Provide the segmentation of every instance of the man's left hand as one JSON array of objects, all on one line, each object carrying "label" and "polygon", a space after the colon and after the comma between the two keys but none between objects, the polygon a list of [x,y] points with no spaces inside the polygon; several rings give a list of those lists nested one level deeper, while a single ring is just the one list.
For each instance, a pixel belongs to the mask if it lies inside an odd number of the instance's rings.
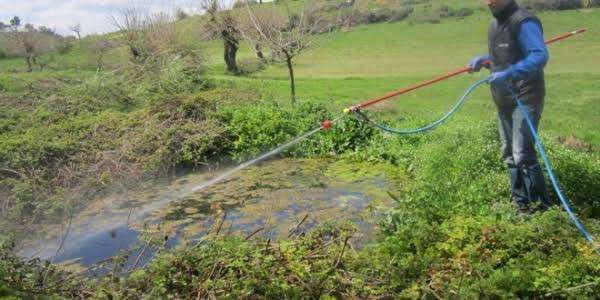
[{"label": "man's left hand", "polygon": [[511,72],[509,71],[502,71],[498,72],[495,72],[491,74],[488,80],[488,83],[495,85],[501,85],[506,84],[506,83],[511,77]]}]

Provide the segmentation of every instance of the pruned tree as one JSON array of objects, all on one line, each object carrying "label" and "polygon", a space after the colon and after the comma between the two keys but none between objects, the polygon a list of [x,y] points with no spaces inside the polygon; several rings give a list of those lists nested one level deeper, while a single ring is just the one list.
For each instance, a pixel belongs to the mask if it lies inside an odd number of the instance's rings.
[{"label": "pruned tree", "polygon": [[[33,64],[38,64],[37,57],[41,54],[51,51],[56,45],[58,37],[54,33],[42,32],[34,27],[32,24],[25,24],[23,31],[20,28],[21,23],[19,17],[14,17],[11,21],[11,30],[9,34],[9,38],[11,41],[11,47],[10,51],[14,55],[21,56],[26,60],[28,72],[33,72]],[[46,62],[38,65],[42,70],[47,64]]]},{"label": "pruned tree", "polygon": [[69,30],[70,30],[75,33],[79,41],[80,39],[81,41],[81,36],[82,26],[80,22],[77,23],[73,25],[69,26]]},{"label": "pruned tree", "polygon": [[[164,13],[147,14],[135,8],[131,8],[121,12],[118,17],[113,17],[113,23],[119,30],[115,40],[126,46],[130,55],[130,59],[133,64],[131,69],[143,76],[149,75],[153,80],[161,80],[161,75],[180,67],[178,75],[184,73],[198,82],[202,81],[199,76],[203,69],[203,61],[201,51],[196,47],[186,42],[181,36],[183,32],[176,27],[172,16]],[[97,45],[99,67],[103,67],[104,45]]]},{"label": "pruned tree", "polygon": [[294,59],[313,45],[319,34],[326,32],[331,29],[331,24],[322,12],[321,4],[308,0],[304,2],[299,14],[293,14],[287,5],[287,1],[283,3],[287,9],[283,10],[276,6],[269,6],[263,5],[258,9],[255,10],[248,2],[246,6],[247,16],[241,22],[240,31],[243,37],[252,44],[264,46],[266,48],[271,49],[273,58],[285,62],[288,70],[290,83],[290,96],[293,104],[296,100],[296,93],[294,69]]},{"label": "pruned tree", "polygon": [[224,49],[224,59],[228,72],[235,74],[239,74],[239,69],[237,65],[236,56],[239,49],[240,33],[238,27],[239,26],[238,21],[232,14],[232,10],[225,10],[222,2],[218,0],[202,0],[201,5],[208,15],[208,19],[201,29],[201,34],[204,39],[209,40],[220,39],[223,41]]},{"label": "pruned tree", "polygon": [[144,62],[148,55],[146,49],[149,48],[145,45],[147,44],[144,34],[147,25],[144,16],[138,8],[129,8],[121,11],[118,16],[112,18],[113,25],[120,31],[121,38],[128,49],[134,62]]},{"label": "pruned tree", "polygon": [[172,22],[172,18],[168,15],[163,13],[147,14],[136,8],[130,8],[122,11],[118,17],[113,17],[113,25],[118,28],[122,40],[128,48],[133,62],[144,63],[151,59],[155,62],[163,60],[170,55],[173,51],[177,51],[180,43],[179,34]]}]

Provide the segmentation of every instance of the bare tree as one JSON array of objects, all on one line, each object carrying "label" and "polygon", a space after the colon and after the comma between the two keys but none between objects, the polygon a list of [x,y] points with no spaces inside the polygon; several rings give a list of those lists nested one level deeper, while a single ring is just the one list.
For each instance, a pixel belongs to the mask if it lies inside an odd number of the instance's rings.
[{"label": "bare tree", "polygon": [[34,63],[42,69],[46,67],[53,60],[52,56],[45,59],[38,62],[39,55],[49,52],[54,49],[62,37],[46,26],[41,26],[36,29],[34,25],[27,23],[21,28],[22,23],[20,18],[18,16],[14,16],[10,21],[8,36],[10,42],[8,51],[13,55],[22,57],[26,60],[28,72],[32,72]]},{"label": "bare tree", "polygon": [[82,26],[80,22],[77,23],[73,25],[69,26],[69,30],[70,30],[75,33],[79,41],[80,39],[81,41],[81,36]]},{"label": "bare tree", "polygon": [[232,14],[231,10],[225,10],[221,1],[217,0],[202,0],[201,3],[202,8],[206,11],[209,17],[208,21],[202,26],[202,35],[204,39],[212,40],[217,38],[222,40],[224,45],[224,60],[227,67],[227,71],[237,75],[239,71],[237,64],[236,57],[239,46],[240,34],[238,28],[238,21]]},{"label": "bare tree", "polygon": [[[56,36],[52,34],[43,33],[38,30],[31,24],[27,24],[24,26],[24,30],[20,30],[20,21],[16,22],[13,22],[17,17],[15,19],[11,20],[12,28],[9,35],[11,42],[11,52],[16,55],[23,57],[26,61],[28,67],[27,72],[33,72],[33,64],[37,64],[37,57],[41,54],[52,50],[56,43]],[[39,67],[41,68],[45,67],[46,63]]]},{"label": "bare tree", "polygon": [[179,34],[172,22],[172,18],[168,15],[163,13],[151,14],[146,14],[136,8],[129,8],[121,12],[119,17],[113,17],[113,23],[120,31],[120,37],[127,46],[134,62],[144,63],[149,59],[161,60],[170,55],[172,51],[176,51],[180,43]]},{"label": "bare tree", "polygon": [[[199,78],[198,76],[202,71],[202,55],[200,50],[183,39],[182,32],[176,27],[172,16],[164,13],[147,14],[136,8],[131,8],[121,12],[118,17],[113,17],[113,23],[119,30],[116,40],[125,45],[129,51],[131,62],[135,63],[132,68],[143,74],[147,74],[158,80],[163,71],[168,71],[168,66],[179,66],[188,74],[194,74],[194,78]],[[101,65],[104,51],[97,48],[100,61]],[[173,65],[176,61],[179,65]]]},{"label": "bare tree", "polygon": [[298,15],[292,14],[285,1],[286,10],[284,11],[275,6],[271,6],[261,5],[259,10],[254,10],[251,5],[247,2],[246,9],[248,13],[246,18],[241,22],[244,26],[240,26],[243,37],[251,43],[257,45],[262,45],[271,50],[275,59],[279,59],[285,62],[289,73],[291,101],[295,104],[296,98],[296,92],[294,70],[293,65],[294,59],[307,49],[312,46],[319,33],[327,32],[331,27],[325,15],[321,14],[321,5],[309,0],[304,2],[304,6]]},{"label": "bare tree", "polygon": [[146,51],[146,40],[144,33],[146,26],[145,16],[141,12],[139,9],[133,8],[129,8],[121,11],[118,17],[112,17],[113,24],[120,31],[122,39],[127,46],[134,62],[142,62],[147,58],[148,54]]}]

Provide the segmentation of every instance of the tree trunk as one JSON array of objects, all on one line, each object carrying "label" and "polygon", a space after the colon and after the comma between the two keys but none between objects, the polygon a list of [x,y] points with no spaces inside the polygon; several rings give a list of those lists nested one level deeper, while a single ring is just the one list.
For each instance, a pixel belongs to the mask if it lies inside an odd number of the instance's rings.
[{"label": "tree trunk", "polygon": [[238,50],[238,46],[237,43],[228,38],[224,38],[224,59],[226,63],[227,67],[227,71],[232,73],[234,74],[238,74],[239,70],[236,61],[236,55]]},{"label": "tree trunk", "polygon": [[99,53],[97,57],[97,70],[99,71],[103,70],[103,53]]},{"label": "tree trunk", "polygon": [[264,59],[264,55],[263,53],[260,45],[258,44],[256,44],[255,47],[256,54],[259,59],[263,61],[266,59]]},{"label": "tree trunk", "polygon": [[28,67],[27,72],[32,72],[33,70],[32,61],[32,57],[29,55],[26,56],[26,60]]},{"label": "tree trunk", "polygon": [[284,52],[289,73],[290,81],[291,97],[291,101],[292,105],[294,105],[296,101],[295,81],[293,69],[292,58],[287,52]]}]

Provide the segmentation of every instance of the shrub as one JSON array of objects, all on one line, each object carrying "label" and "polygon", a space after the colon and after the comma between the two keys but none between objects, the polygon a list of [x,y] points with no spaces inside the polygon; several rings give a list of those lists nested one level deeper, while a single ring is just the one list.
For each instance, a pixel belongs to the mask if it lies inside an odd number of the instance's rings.
[{"label": "shrub", "polygon": [[[534,298],[551,295],[558,297],[588,297],[597,292],[594,275],[598,270],[598,257],[559,208],[528,218],[516,217],[509,201],[506,173],[499,156],[495,124],[491,122],[461,126],[443,127],[412,144],[408,153],[399,146],[390,147],[402,155],[410,155],[408,169],[415,183],[402,190],[396,198],[397,206],[383,224],[384,239],[377,248],[393,258],[394,263],[382,265],[391,275],[390,285],[400,290],[402,299],[420,297],[435,293],[438,297],[445,298],[455,291],[458,298]],[[600,173],[597,162],[580,163],[585,154],[576,154],[550,144],[550,154],[560,170],[559,177],[563,184],[581,196],[577,203],[588,201],[598,193],[599,185],[591,182],[597,181]],[[586,224],[592,232],[600,232],[600,223],[594,219],[586,219]],[[565,288],[592,283],[591,287],[567,293]],[[581,178],[587,178],[580,184],[574,182]]]},{"label": "shrub", "polygon": [[403,20],[407,18],[413,12],[413,8],[411,7],[404,7],[402,8],[401,8],[394,10],[388,20],[390,22],[402,21]]},{"label": "shrub", "polygon": [[84,289],[84,285],[82,281],[74,277],[69,273],[62,270],[55,265],[44,263],[38,260],[26,260],[14,254],[15,242],[14,238],[9,236],[0,235],[0,279],[0,298],[7,299],[23,299],[40,297],[42,295],[51,298],[58,298],[57,296],[72,298],[80,297]]},{"label": "shrub", "polygon": [[238,62],[237,63],[240,75],[246,75],[258,72],[263,70],[266,68],[266,64],[264,61],[257,58],[245,58],[238,60]]},{"label": "shrub", "polygon": [[474,14],[474,10],[471,8],[465,7],[463,7],[455,11],[454,16],[458,17],[459,18],[463,18],[471,15]]},{"label": "shrub", "polygon": [[[134,272],[129,278],[122,281],[123,285],[116,289],[108,288],[98,292],[100,298],[175,298],[182,299],[211,297],[220,298],[246,298],[249,294],[256,298],[275,299],[318,298],[324,295],[336,295],[340,298],[355,296],[355,286],[368,286],[368,282],[353,282],[352,275],[346,272],[347,266],[356,255],[346,244],[346,237],[352,235],[353,228],[348,225],[324,225],[306,235],[290,241],[283,241],[275,247],[238,238],[226,238],[209,241],[195,248],[179,251],[165,255],[151,263],[147,270]],[[364,292],[363,297],[369,295]]]},{"label": "shrub", "polygon": [[[536,298],[552,296],[556,297],[581,298],[592,297],[598,290],[595,274],[600,271],[599,267],[600,259],[579,235],[569,222],[564,222],[564,215],[556,210],[529,219],[520,219],[513,214],[510,207],[499,207],[496,213],[488,215],[459,214],[438,222],[423,221],[428,216],[418,210],[407,211],[400,215],[394,214],[396,225],[387,235],[380,249],[392,257],[393,263],[384,265],[392,276],[391,280],[401,291],[402,298],[413,298],[434,293],[443,298],[450,297],[455,291],[458,298]],[[569,291],[570,287],[586,285],[578,290]],[[416,206],[422,207],[431,204],[414,202]]]},{"label": "shrub", "polygon": [[100,73],[82,81],[81,83],[72,85],[65,85],[62,91],[49,99],[44,105],[48,110],[67,115],[74,115],[83,112],[97,112],[109,108],[125,109],[133,105],[134,100],[129,89],[128,84],[123,77],[105,73]]},{"label": "shrub", "polygon": [[177,167],[195,168],[205,166],[222,158],[230,147],[230,139],[225,127],[213,116],[219,102],[209,91],[193,95],[185,94],[174,95],[162,100],[153,102],[145,111],[138,116],[140,122],[125,136],[121,151],[130,161],[141,165],[146,173],[152,175],[162,175]]},{"label": "shrub", "polygon": [[575,9],[584,7],[583,1],[579,0],[523,0],[519,3],[525,7],[536,10],[562,10]]},{"label": "shrub", "polygon": [[376,8],[378,9],[369,10],[369,11],[365,13],[366,19],[366,23],[377,23],[386,22],[391,18],[392,14],[392,10],[388,8]]},{"label": "shrub", "polygon": [[62,55],[69,53],[73,48],[74,46],[72,41],[66,38],[63,38],[57,43],[56,48],[57,53],[61,54]]},{"label": "shrub", "polygon": [[465,7],[459,8],[455,8],[445,5],[444,5],[437,9],[432,11],[426,12],[415,17],[414,20],[417,23],[430,23],[435,24],[440,23],[441,19],[447,18],[456,17],[461,19],[473,14],[474,10],[471,8]]},{"label": "shrub", "polygon": [[344,7],[339,9],[341,10],[335,23],[342,27],[351,27],[360,24],[364,24],[401,21],[405,19],[413,12],[413,8],[410,6],[398,6],[400,7],[395,6],[385,6],[372,9],[366,7],[362,8]]},{"label": "shrub", "polygon": [[[292,107],[266,102],[245,107],[233,106],[225,107],[217,113],[222,123],[227,124],[227,132],[232,141],[230,156],[240,160],[254,156],[291,140],[313,129],[318,128],[323,120],[331,119],[332,115],[328,113],[324,106],[310,103],[305,103]],[[283,152],[292,155],[305,155],[339,153],[354,151],[368,144],[369,138],[375,131],[363,123],[348,118],[339,122],[334,129],[319,134],[305,141],[298,146]]]},{"label": "shrub", "polygon": [[176,20],[180,21],[188,18],[189,16],[189,14],[183,9],[179,7],[177,9],[176,7],[175,14]]},{"label": "shrub", "polygon": [[441,22],[442,17],[440,12],[434,12],[432,13],[419,15],[414,18],[414,22],[419,23],[426,23],[437,24]]},{"label": "shrub", "polygon": [[187,60],[183,58],[175,58],[165,67],[161,71],[159,76],[158,85],[160,92],[168,94],[174,94],[187,92],[191,92],[203,88],[205,82],[203,76],[203,71],[202,66],[198,60]]},{"label": "shrub", "polygon": [[600,217],[600,199],[596,196],[600,194],[600,163],[597,158],[590,157],[590,155],[577,151],[565,148],[564,146],[550,143],[547,147],[548,154],[553,164],[557,178],[560,182],[564,193],[571,200],[575,210],[581,212],[585,215],[595,218]]}]

